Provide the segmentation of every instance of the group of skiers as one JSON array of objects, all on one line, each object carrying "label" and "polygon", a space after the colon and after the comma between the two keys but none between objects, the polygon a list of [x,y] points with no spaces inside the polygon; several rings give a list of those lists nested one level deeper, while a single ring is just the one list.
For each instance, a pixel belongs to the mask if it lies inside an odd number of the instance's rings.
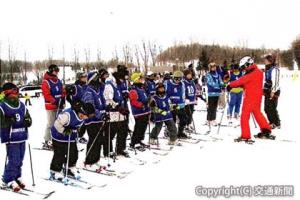
[{"label": "group of skiers", "polygon": [[[63,179],[63,169],[69,176],[77,176],[76,165],[78,158],[77,140],[87,143],[85,160],[83,167],[88,170],[95,171],[101,167],[99,162],[102,151],[104,157],[124,156],[128,158],[130,154],[126,151],[128,133],[130,137],[129,149],[144,151],[151,145],[158,145],[158,136],[164,124],[166,125],[166,134],[169,138],[168,145],[179,145],[178,139],[187,139],[187,130],[194,129],[193,120],[194,107],[197,103],[198,96],[207,103],[207,125],[212,126],[217,125],[216,120],[217,109],[219,100],[227,89],[229,95],[227,115],[229,122],[233,117],[238,119],[240,114],[240,107],[243,97],[243,104],[241,118],[242,135],[236,141],[250,142],[251,138],[249,119],[252,114],[260,127],[261,131],[256,137],[263,138],[271,138],[271,128],[280,127],[280,121],[277,109],[278,98],[280,93],[279,80],[279,69],[273,56],[267,54],[264,58],[266,66],[264,90],[262,89],[263,83],[263,73],[255,64],[253,58],[246,56],[237,64],[232,65],[229,70],[218,66],[214,63],[209,63],[209,70],[206,74],[202,86],[207,86],[207,94],[205,99],[202,95],[202,89],[199,85],[198,80],[193,69],[189,68],[182,71],[176,71],[172,74],[159,79],[153,73],[146,76],[142,73],[136,72],[130,75],[128,69],[122,65],[117,66],[117,70],[110,75],[105,68],[87,73],[83,72],[78,73],[75,84],[64,86],[58,78],[59,68],[55,65],[50,65],[43,79],[42,88],[47,116],[47,125],[45,131],[43,148],[53,150],[53,156],[50,167],[50,178],[55,179]],[[16,192],[26,187],[21,178],[21,169],[25,151],[25,142],[28,137],[28,129],[31,125],[32,121],[26,106],[20,101],[17,86],[11,83],[5,83],[3,87],[4,99],[0,104],[1,142],[7,145],[7,160],[2,181]],[[270,125],[260,110],[260,106],[264,91],[265,97],[265,111],[268,117]],[[150,127],[150,122],[154,122],[154,128],[150,131],[149,142],[144,142],[146,130]],[[128,127],[130,112],[133,116],[135,121],[134,129],[131,133]],[[70,107],[65,110],[66,100],[70,103]],[[84,136],[85,132],[89,136],[87,141]],[[112,144],[115,137],[116,144]]]}]

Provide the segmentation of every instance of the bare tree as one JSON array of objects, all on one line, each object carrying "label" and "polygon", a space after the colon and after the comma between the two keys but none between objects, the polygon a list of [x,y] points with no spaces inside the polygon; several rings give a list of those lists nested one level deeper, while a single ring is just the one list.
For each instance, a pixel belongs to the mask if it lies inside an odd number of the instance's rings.
[{"label": "bare tree", "polygon": [[146,75],[148,71],[148,68],[149,54],[148,49],[146,43],[143,39],[142,42],[142,49],[140,50],[140,54],[143,61],[144,69]]},{"label": "bare tree", "polygon": [[129,66],[128,65],[132,59],[131,59],[132,57],[131,53],[131,49],[129,45],[127,44],[126,43],[123,47],[123,54],[124,58],[125,66]]},{"label": "bare tree", "polygon": [[65,84],[65,64],[66,66],[65,59],[65,47],[64,43],[62,47],[62,51],[63,59],[62,57],[63,63],[63,84]]},{"label": "bare tree", "polygon": [[157,46],[156,43],[152,42],[149,41],[148,44],[148,46],[150,54],[152,61],[152,66],[154,67],[156,66],[157,56],[157,52],[158,54],[157,50]]},{"label": "bare tree", "polygon": [[47,64],[54,64],[52,63],[53,61],[54,50],[53,47],[48,47],[48,61],[49,63]]},{"label": "bare tree", "polygon": [[13,60],[12,55],[13,57],[12,52],[12,46],[10,42],[8,42],[8,57],[10,72],[10,81],[13,82],[13,69],[12,58]]},{"label": "bare tree", "polygon": [[23,70],[21,70],[23,79],[23,83],[26,84],[27,84],[27,58],[26,51],[25,49],[24,55]]},{"label": "bare tree", "polygon": [[73,53],[74,58],[73,56],[74,62],[73,60],[74,64],[74,68],[75,72],[80,68],[79,59],[79,52],[74,46]]},{"label": "bare tree", "polygon": [[90,56],[90,48],[89,47],[84,49],[86,66],[86,71],[89,72],[89,68]]},{"label": "bare tree", "polygon": [[140,67],[140,57],[139,53],[140,51],[138,45],[135,45],[135,51],[134,51],[136,62],[138,67]]}]

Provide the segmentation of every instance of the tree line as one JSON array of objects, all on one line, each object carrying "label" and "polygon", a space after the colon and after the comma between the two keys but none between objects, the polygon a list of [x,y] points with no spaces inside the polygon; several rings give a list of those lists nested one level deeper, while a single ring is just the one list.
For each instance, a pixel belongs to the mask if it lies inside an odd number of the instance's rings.
[{"label": "tree line", "polygon": [[[114,67],[120,64],[126,65],[132,71],[142,71],[147,73],[149,67],[177,65],[178,66],[184,66],[188,63],[192,63],[196,60],[198,69],[207,69],[209,61],[224,65],[229,65],[233,63],[237,63],[240,58],[245,55],[249,55],[254,57],[257,63],[262,63],[262,56],[270,52],[276,55],[278,64],[282,67],[286,67],[293,70],[294,59],[300,68],[300,34],[291,44],[291,48],[286,50],[259,48],[249,48],[244,45],[237,47],[224,46],[217,44],[208,45],[195,42],[186,44],[175,42],[174,45],[163,50],[162,46],[156,42],[143,40],[138,44],[124,44],[119,50],[115,49],[112,53],[111,59],[107,60],[102,59],[102,50],[98,47],[96,53],[96,60],[91,61],[91,50],[88,48],[83,49],[81,53],[77,48],[73,48],[73,55],[70,60],[66,60],[64,55],[65,53],[64,45],[61,59],[53,59],[54,52],[54,48],[48,48],[48,58],[44,60],[40,60],[32,62],[27,61],[27,56],[25,51],[23,59],[16,59],[15,53],[9,43],[8,48],[8,59],[5,60],[1,59],[1,41],[0,44],[0,85],[5,81],[11,81],[16,80],[22,84],[27,83],[27,72],[34,72],[38,83],[40,83],[42,74],[41,72],[46,70],[48,65],[53,63],[62,66],[71,66],[75,72],[81,70],[88,71],[101,68]],[[84,60],[79,62],[79,54],[84,54]]]}]

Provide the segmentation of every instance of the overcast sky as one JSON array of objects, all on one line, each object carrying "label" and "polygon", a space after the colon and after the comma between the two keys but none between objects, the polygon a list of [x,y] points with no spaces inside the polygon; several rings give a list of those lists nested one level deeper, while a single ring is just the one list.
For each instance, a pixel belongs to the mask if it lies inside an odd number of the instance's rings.
[{"label": "overcast sky", "polygon": [[91,48],[91,60],[96,59],[96,48],[101,47],[104,59],[110,58],[115,48],[120,49],[124,43],[136,44],[143,39],[156,41],[165,48],[171,45],[176,41],[182,41],[188,43],[192,40],[207,43],[216,43],[233,46],[242,44],[246,42],[249,47],[259,47],[288,49],[292,40],[300,33],[300,0],[198,0],[95,0],[0,0],[0,28],[1,54],[2,59],[6,59],[9,40],[19,59],[23,59],[26,49],[28,60],[47,59],[48,46],[54,49],[54,58],[58,59],[62,58],[62,48],[64,44],[67,59],[72,59],[74,45],[79,50],[83,61],[83,48]]}]

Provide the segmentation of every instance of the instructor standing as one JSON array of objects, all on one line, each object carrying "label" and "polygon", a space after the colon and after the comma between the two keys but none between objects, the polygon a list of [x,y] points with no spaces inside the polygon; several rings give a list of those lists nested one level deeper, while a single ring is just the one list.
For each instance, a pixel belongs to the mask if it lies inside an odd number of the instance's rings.
[{"label": "instructor standing", "polygon": [[63,109],[65,105],[65,96],[62,82],[58,78],[59,69],[57,65],[53,64],[52,64],[48,67],[48,71],[45,74],[42,83],[42,87],[41,85],[43,95],[45,100],[45,105],[47,116],[47,123],[44,137],[45,143],[43,144],[43,148],[52,150],[52,143],[50,131],[53,125],[59,110]]},{"label": "instructor standing", "polygon": [[281,125],[279,115],[277,110],[278,100],[278,99],[280,95],[280,72],[279,68],[276,64],[276,60],[275,56],[269,54],[265,56],[264,57],[265,69],[265,73],[264,94],[265,98],[264,105],[264,109],[272,129],[279,128],[280,128]]},{"label": "instructor standing", "polygon": [[261,132],[256,136],[259,138],[270,138],[271,129],[267,121],[262,113],[260,109],[262,98],[263,92],[262,88],[263,84],[263,72],[258,68],[256,64],[254,64],[254,60],[249,56],[246,56],[241,59],[240,64],[241,69],[244,69],[246,73],[244,76],[237,80],[232,82],[227,86],[227,90],[229,91],[233,88],[239,87],[243,87],[245,92],[242,110],[241,119],[241,125],[242,133],[241,137],[237,138],[235,141],[237,142],[244,141],[247,143],[254,143],[251,139],[251,135],[249,123],[250,116],[252,113],[260,128]]}]

